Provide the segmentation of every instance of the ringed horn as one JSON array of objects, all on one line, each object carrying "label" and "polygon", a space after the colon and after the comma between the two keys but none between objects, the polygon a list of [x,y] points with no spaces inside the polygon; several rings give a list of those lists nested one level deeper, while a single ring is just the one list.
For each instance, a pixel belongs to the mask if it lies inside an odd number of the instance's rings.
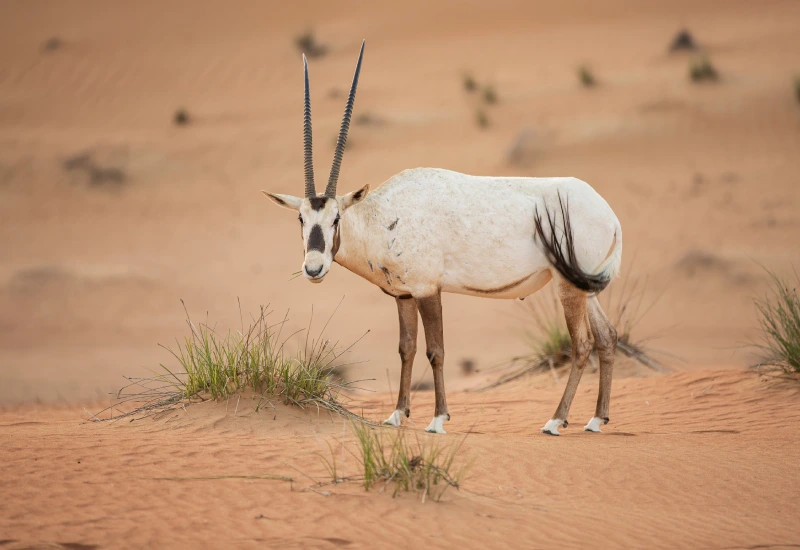
[{"label": "ringed horn", "polygon": [[[333,163],[325,193],[326,197],[335,198],[338,179],[350,124],[363,56],[365,44],[363,39],[360,51],[344,114],[337,142]],[[304,158],[305,180],[305,192],[308,199],[316,196],[313,170],[311,117],[308,66],[306,56],[303,55],[305,76],[304,103]]]}]

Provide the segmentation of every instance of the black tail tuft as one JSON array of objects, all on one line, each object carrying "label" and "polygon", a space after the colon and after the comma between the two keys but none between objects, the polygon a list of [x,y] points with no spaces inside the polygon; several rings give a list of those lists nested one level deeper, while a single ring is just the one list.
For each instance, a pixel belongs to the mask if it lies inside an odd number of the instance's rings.
[{"label": "black tail tuft", "polygon": [[559,191],[558,195],[559,205],[564,223],[564,232],[563,239],[559,239],[556,232],[555,213],[552,215],[545,202],[544,208],[549,224],[549,237],[545,232],[542,223],[542,219],[536,207],[534,217],[536,233],[534,240],[538,237],[541,241],[545,253],[549,262],[564,278],[577,288],[586,292],[601,292],[609,283],[611,279],[603,274],[588,274],[580,269],[575,254],[573,236],[568,209],[568,201],[565,206]]}]

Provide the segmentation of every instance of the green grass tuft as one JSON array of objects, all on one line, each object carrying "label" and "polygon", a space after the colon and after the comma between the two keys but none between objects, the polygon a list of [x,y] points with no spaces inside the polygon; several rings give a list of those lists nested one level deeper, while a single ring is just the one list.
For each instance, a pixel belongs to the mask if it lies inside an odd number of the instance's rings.
[{"label": "green grass tuft", "polygon": [[365,489],[369,490],[379,483],[394,484],[394,495],[401,491],[421,493],[423,502],[428,498],[438,501],[449,487],[458,489],[468,466],[454,467],[454,461],[464,441],[463,437],[457,444],[440,444],[441,438],[434,436],[426,436],[421,440],[417,435],[412,441],[405,429],[373,428],[362,423],[352,423],[358,444],[359,456],[363,469],[363,482]]},{"label": "green grass tuft", "polygon": [[690,63],[689,73],[690,79],[694,82],[715,81],[719,79],[719,75],[717,70],[711,63],[707,56],[702,56],[693,59]]},{"label": "green grass tuft", "polygon": [[754,344],[764,353],[760,364],[775,367],[786,374],[800,374],[800,297],[797,290],[800,285],[800,278],[796,273],[793,281],[780,278],[774,272],[767,270],[770,280],[770,291],[765,297],[754,300],[758,313],[762,336],[761,343]]},{"label": "green grass tuft", "polygon": [[597,83],[597,82],[591,70],[585,65],[578,68],[578,78],[580,82],[584,87],[589,88],[594,87]]}]

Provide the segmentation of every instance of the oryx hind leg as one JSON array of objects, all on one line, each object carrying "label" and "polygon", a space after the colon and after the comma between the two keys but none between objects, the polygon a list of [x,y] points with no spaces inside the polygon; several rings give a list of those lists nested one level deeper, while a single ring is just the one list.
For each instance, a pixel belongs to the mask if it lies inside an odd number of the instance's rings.
[{"label": "oryx hind leg", "polygon": [[403,417],[408,417],[410,413],[410,392],[413,364],[416,351],[418,320],[418,308],[415,300],[409,296],[396,299],[398,310],[400,334],[399,339],[399,352],[401,359],[401,372],[400,385],[396,409],[388,419],[384,421],[384,424],[400,427]]},{"label": "oryx hind leg", "polygon": [[567,417],[584,369],[593,345],[587,315],[587,293],[562,280],[558,284],[558,294],[564,310],[565,318],[572,344],[572,367],[567,384],[560,402],[552,419],[548,421],[541,431],[550,435],[560,435],[557,428],[568,425]]},{"label": "oryx hind leg", "polygon": [[592,432],[600,432],[600,425],[608,423],[610,396],[612,377],[617,341],[617,334],[616,330],[603,311],[595,295],[588,299],[587,306],[590,327],[595,339],[600,366],[600,376],[599,391],[595,415],[583,429]]}]

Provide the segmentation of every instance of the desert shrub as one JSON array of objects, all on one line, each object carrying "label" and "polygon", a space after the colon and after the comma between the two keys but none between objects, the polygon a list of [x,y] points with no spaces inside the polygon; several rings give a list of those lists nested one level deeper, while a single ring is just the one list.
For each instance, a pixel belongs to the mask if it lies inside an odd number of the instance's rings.
[{"label": "desert shrub", "polygon": [[481,128],[487,128],[490,124],[489,118],[487,112],[481,108],[477,108],[475,114],[475,120],[477,125]]},{"label": "desert shrub", "polygon": [[581,85],[588,88],[593,87],[597,84],[597,82],[593,74],[589,68],[585,65],[578,68],[578,78]]},{"label": "desert shrub", "polygon": [[184,108],[180,108],[176,110],[173,116],[173,121],[175,125],[180,126],[184,126],[190,124],[191,118],[189,112]]},{"label": "desert shrub", "polygon": [[712,64],[707,56],[702,56],[692,60],[690,63],[689,72],[690,79],[696,83],[708,81],[718,81],[719,75],[716,69]]},{"label": "desert shrub", "polygon": [[677,33],[671,42],[669,50],[672,52],[681,51],[693,51],[697,49],[697,45],[691,33],[687,29],[683,29]]},{"label": "desert shrub", "polygon": [[469,93],[475,92],[478,88],[478,84],[474,77],[469,73],[465,73],[462,78],[462,85],[465,91]]},{"label": "desert shrub", "polygon": [[320,57],[326,54],[328,50],[327,46],[319,43],[312,29],[309,29],[304,32],[295,38],[295,44],[297,48],[309,58]]},{"label": "desert shrub", "polygon": [[454,464],[457,455],[464,441],[463,437],[458,443],[442,443],[441,437],[425,436],[421,439],[416,435],[412,438],[407,431],[402,429],[374,428],[362,423],[352,423],[358,445],[359,457],[363,470],[363,482],[365,489],[369,490],[382,481],[385,485],[394,484],[394,494],[400,491],[415,492],[421,493],[421,499],[431,498],[438,501],[449,487],[458,489],[466,471],[466,465],[456,468]]},{"label": "desert shrub", "polygon": [[796,99],[800,104],[800,76],[797,76],[794,81],[794,90]]},{"label": "desert shrub", "polygon": [[482,97],[483,101],[487,104],[492,105],[497,103],[498,99],[497,93],[495,89],[491,84],[487,84],[484,88],[482,93]]},{"label": "desert shrub", "polygon": [[797,290],[800,285],[800,278],[795,271],[794,280],[780,278],[773,272],[767,270],[770,280],[770,288],[768,294],[762,298],[754,300],[758,313],[758,319],[761,331],[761,341],[755,345],[763,354],[759,365],[772,366],[787,374],[795,374],[800,373],[800,297]]}]

